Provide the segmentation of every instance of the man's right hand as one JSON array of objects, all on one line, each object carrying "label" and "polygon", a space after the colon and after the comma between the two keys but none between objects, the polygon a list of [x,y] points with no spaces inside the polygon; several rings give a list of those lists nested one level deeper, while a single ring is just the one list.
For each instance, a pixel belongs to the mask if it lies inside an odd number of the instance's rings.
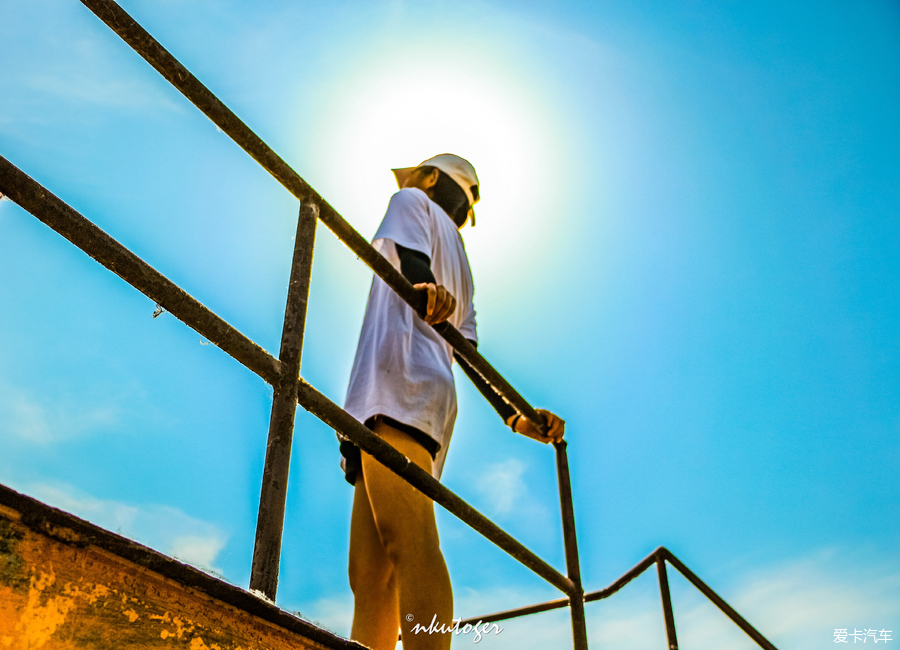
[{"label": "man's right hand", "polygon": [[415,289],[423,290],[427,291],[427,300],[426,315],[424,319],[427,324],[434,325],[447,320],[455,311],[456,303],[456,299],[444,286],[431,283],[420,283],[413,285]]}]

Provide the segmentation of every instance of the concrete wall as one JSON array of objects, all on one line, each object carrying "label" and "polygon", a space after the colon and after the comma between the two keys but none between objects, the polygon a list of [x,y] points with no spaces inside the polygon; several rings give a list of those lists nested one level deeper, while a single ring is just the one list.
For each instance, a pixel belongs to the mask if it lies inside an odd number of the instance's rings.
[{"label": "concrete wall", "polygon": [[244,591],[169,558],[0,486],[0,650],[68,649],[115,650],[179,648],[199,650],[363,649],[354,644],[286,613]]}]

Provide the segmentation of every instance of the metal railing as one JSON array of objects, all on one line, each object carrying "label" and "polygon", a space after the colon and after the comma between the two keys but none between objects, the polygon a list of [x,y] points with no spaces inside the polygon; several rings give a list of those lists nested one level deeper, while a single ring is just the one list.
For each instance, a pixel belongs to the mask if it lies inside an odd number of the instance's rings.
[{"label": "metal railing", "polygon": [[[678,646],[666,566],[666,562],[670,563],[690,582],[761,647],[767,650],[778,650],[772,644],[735,610],[689,569],[665,547],[659,547],[608,587],[584,594],[584,602],[589,603],[610,597],[655,564],[657,569],[668,646],[669,650],[677,650]],[[562,608],[569,604],[568,599],[558,599],[533,605],[462,620],[459,625],[473,624],[479,621],[489,623]]]},{"label": "metal railing", "polygon": [[[567,574],[560,573],[302,379],[299,374],[317,221],[321,221],[421,316],[424,312],[425,298],[300,176],[113,0],[80,0],[301,202],[279,355],[276,359],[0,155],[0,191],[33,215],[273,386],[274,392],[261,493],[250,585],[274,601],[277,589],[289,463],[297,403],[340,432],[374,458],[567,595],[556,601],[465,620],[462,624],[479,620],[489,622],[567,606],[571,609],[574,648],[584,650],[588,648],[584,604],[609,596],[656,562],[659,573],[669,648],[678,648],[664,562],[669,561],[763,648],[775,648],[662,546],[608,589],[585,594],[581,582],[566,442],[555,443],[556,458]],[[518,412],[544,427],[542,416],[446,321],[433,328]]]}]

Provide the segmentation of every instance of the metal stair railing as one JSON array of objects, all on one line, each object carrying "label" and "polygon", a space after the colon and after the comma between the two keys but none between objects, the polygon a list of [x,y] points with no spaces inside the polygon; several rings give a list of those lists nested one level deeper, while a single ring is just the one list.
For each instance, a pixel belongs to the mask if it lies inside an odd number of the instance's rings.
[{"label": "metal stair railing", "polygon": [[[0,155],[0,191],[97,261],[153,300],[161,307],[222,349],[275,388],[272,428],[276,430],[286,422],[275,416],[279,398],[287,393],[289,402],[298,403],[330,426],[344,434],[365,451],[566,594],[574,592],[572,582],[420,468],[301,378],[291,381],[293,373],[286,362],[285,340],[291,338],[290,332],[283,335],[282,359],[276,359],[157,271]],[[275,479],[276,469],[270,464],[264,468],[264,482]],[[274,601],[277,575],[270,591],[259,590]],[[292,285],[298,284],[296,277],[305,275],[294,264]],[[298,231],[304,229],[304,216],[310,213],[301,209]],[[297,286],[289,288],[289,302],[292,295],[299,303]],[[272,456],[272,431],[270,431],[267,459]],[[260,535],[258,530],[255,558],[259,555]],[[289,305],[288,313],[296,312],[297,305]],[[278,557],[273,560],[276,573]]]},{"label": "metal stair railing", "polygon": [[[674,620],[674,614],[669,590],[666,561],[673,566],[731,620],[762,648],[766,650],[778,650],[764,636],[666,548],[661,546],[606,588],[584,594],[584,602],[588,603],[608,598],[616,593],[629,583],[655,564],[657,569],[668,646],[669,650],[677,650],[678,646]],[[460,620],[460,626],[477,622],[490,623],[557,609],[568,606],[569,600],[564,598],[494,613]]]},{"label": "metal stair railing", "polygon": [[[584,594],[580,572],[566,442],[555,443],[562,524],[568,576],[560,573],[302,379],[300,370],[316,223],[321,221],[420,315],[424,314],[425,298],[299,175],[113,0],[80,0],[301,202],[279,355],[276,359],[0,155],[0,191],[33,215],[273,386],[274,392],[261,493],[250,586],[274,601],[277,592],[288,470],[297,403],[340,432],[388,468],[567,595],[563,599],[479,618],[485,622],[570,606],[575,650],[588,650],[584,604],[610,595],[651,565],[657,562],[670,648],[678,648],[664,564],[667,559],[764,648],[775,648],[662,546],[607,590]],[[456,329],[446,322],[433,327],[516,411],[546,429],[543,418],[475,349]]]}]

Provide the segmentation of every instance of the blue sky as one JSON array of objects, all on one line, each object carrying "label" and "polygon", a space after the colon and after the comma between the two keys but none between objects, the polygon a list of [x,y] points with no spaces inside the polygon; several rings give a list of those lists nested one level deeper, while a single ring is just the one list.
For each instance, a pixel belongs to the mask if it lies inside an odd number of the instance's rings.
[{"label": "blue sky", "polygon": [[[891,629],[900,638],[900,480],[900,120],[900,8],[893,2],[828,3],[700,2],[651,3],[346,1],[325,3],[128,0],[121,4],[366,236],[373,235],[393,188],[390,170],[448,150],[471,158],[483,183],[477,227],[463,231],[475,276],[481,350],[532,403],[567,418],[583,572],[588,590],[604,587],[660,544],[668,547],[780,647],[820,648],[838,627]],[[223,575],[237,585],[247,585],[271,393],[262,381],[168,314],[153,319],[155,305],[8,200],[0,204],[0,482]],[[297,208],[297,201],[75,0],[6,1],[0,32],[0,152],[266,349],[277,354]],[[300,411],[292,460],[279,604],[347,634],[351,598],[345,575],[351,491],[339,473],[333,432]],[[444,482],[557,567],[564,566],[551,450],[508,432],[460,374],[460,414]],[[324,227],[319,227],[302,375],[337,402],[342,401],[371,275]],[[558,597],[553,590],[444,512],[439,521],[460,615],[469,616]],[[588,606],[590,641],[621,648],[661,647],[664,631],[654,577],[648,574],[611,600]],[[679,579],[672,577],[677,625],[685,648],[754,647]],[[488,643],[495,648],[563,647],[570,628],[563,612],[511,623]]]}]

